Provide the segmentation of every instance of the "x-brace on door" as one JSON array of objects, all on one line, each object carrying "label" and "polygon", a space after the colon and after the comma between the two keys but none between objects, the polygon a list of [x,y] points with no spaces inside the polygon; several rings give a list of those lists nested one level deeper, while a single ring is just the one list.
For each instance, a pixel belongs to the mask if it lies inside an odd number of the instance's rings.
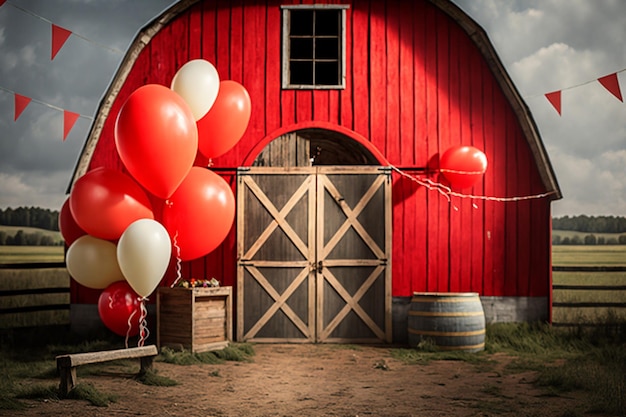
[{"label": "x-brace on door", "polygon": [[377,343],[391,341],[391,184],[389,171],[379,167],[310,167],[306,168],[252,168],[238,172],[238,221],[237,338],[242,341],[271,342],[324,342]]}]

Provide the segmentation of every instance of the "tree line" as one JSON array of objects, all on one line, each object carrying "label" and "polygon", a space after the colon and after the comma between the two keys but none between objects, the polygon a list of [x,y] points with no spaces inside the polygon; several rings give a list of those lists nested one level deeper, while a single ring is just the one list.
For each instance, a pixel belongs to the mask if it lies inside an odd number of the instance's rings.
[{"label": "tree line", "polygon": [[626,217],[618,216],[594,216],[580,215],[571,217],[567,216],[554,218],[552,220],[552,228],[555,230],[567,230],[588,233],[626,233]]},{"label": "tree line", "polygon": [[50,235],[47,235],[41,232],[29,233],[19,229],[14,235],[0,230],[0,246],[60,246],[64,244],[62,238],[56,239]]},{"label": "tree line", "polygon": [[58,222],[59,212],[37,207],[19,207],[15,209],[9,207],[5,209],[0,209],[0,225],[12,226],[31,227],[54,231],[59,231]]},{"label": "tree line", "polygon": [[[19,207],[14,209],[9,207],[5,209],[0,209],[0,225],[19,227],[37,228],[52,231],[59,231],[58,223],[59,213],[58,211],[36,207]],[[63,244],[62,238],[55,239],[52,235],[44,233],[39,231],[31,232],[20,230],[14,233],[0,230],[0,245],[21,246],[55,246]]]},{"label": "tree line", "polygon": [[552,238],[552,244],[555,245],[626,245],[626,234],[622,234],[615,237],[611,237],[607,238],[603,236],[597,236],[593,234],[589,234],[582,236],[581,235],[567,236],[563,237],[559,234],[553,233]]}]

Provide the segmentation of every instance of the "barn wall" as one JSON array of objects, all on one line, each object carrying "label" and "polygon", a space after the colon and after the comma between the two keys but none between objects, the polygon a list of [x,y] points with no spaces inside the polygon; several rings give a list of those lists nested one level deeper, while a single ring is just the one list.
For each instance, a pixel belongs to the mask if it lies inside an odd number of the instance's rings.
[{"label": "barn wall", "polygon": [[[436,7],[425,1],[342,1],[350,6],[347,10],[347,82],[345,90],[280,90],[281,14],[279,6],[293,1],[242,2],[209,0],[197,3],[156,34],[139,56],[112,108],[90,164],[90,169],[101,166],[124,170],[114,145],[114,120],[124,100],[137,88],[148,83],[168,85],[178,68],[191,59],[203,58],[215,64],[221,78],[242,82],[252,97],[252,115],[247,132],[233,150],[212,161],[214,168],[234,186],[234,173],[258,142],[278,130],[313,122],[338,125],[368,139],[393,164],[409,174],[419,173],[436,162],[439,154],[455,144],[474,145],[484,151],[490,164],[482,182],[469,191],[475,195],[511,197],[545,192],[531,151],[514,113],[478,49],[457,24]],[[453,198],[449,202],[444,196],[416,185],[407,178],[394,173],[393,200],[393,297],[408,297],[415,291],[476,291],[485,296],[515,296],[546,297],[549,291],[550,271],[550,203],[545,198],[511,203]],[[184,276],[216,276],[226,285],[234,285],[236,273],[234,229],[220,249],[202,259],[182,264]],[[96,302],[97,292],[73,286],[72,302]],[[206,165],[207,161],[199,156],[197,165]],[[166,280],[173,279],[173,268]]]}]

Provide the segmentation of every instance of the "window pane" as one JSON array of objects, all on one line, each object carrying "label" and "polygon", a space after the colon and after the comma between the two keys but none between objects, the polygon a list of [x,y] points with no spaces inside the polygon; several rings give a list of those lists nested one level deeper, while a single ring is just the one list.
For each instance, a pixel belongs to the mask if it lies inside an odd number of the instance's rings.
[{"label": "window pane", "polygon": [[339,51],[338,38],[317,38],[315,42],[315,59],[328,59],[339,60]]},{"label": "window pane", "polygon": [[291,61],[290,64],[290,84],[301,85],[313,85],[313,63],[309,61],[305,62],[299,61]]},{"label": "window pane", "polygon": [[317,10],[315,18],[315,33],[317,36],[324,35],[322,36],[329,35],[339,36],[340,32],[339,28],[340,26],[340,10]]},{"label": "window pane", "polygon": [[343,52],[342,47],[342,27],[344,13],[342,7],[332,8],[322,6],[318,7],[288,8],[286,13],[288,33],[283,33],[283,45],[285,52],[283,59],[288,60],[287,65],[283,67],[283,84],[285,88],[316,88],[340,88],[342,79]]},{"label": "window pane", "polygon": [[339,62],[315,62],[315,85],[339,85]]},{"label": "window pane", "polygon": [[304,35],[313,36],[313,15],[312,11],[308,10],[291,10],[291,36],[300,36]]},{"label": "window pane", "polygon": [[291,59],[305,59],[312,60],[313,54],[313,38],[291,38]]}]

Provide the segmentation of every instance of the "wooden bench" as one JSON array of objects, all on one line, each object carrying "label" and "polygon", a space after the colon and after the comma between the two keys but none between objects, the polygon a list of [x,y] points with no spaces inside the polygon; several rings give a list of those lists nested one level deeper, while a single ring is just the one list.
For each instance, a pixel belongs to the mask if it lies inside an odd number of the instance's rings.
[{"label": "wooden bench", "polygon": [[140,374],[144,373],[152,367],[153,359],[157,356],[158,352],[156,345],[148,345],[150,346],[128,348],[115,350],[95,352],[61,355],[56,357],[57,368],[60,375],[60,393],[65,396],[76,386],[76,367],[83,365],[123,359],[128,359],[139,358],[141,367]]}]

